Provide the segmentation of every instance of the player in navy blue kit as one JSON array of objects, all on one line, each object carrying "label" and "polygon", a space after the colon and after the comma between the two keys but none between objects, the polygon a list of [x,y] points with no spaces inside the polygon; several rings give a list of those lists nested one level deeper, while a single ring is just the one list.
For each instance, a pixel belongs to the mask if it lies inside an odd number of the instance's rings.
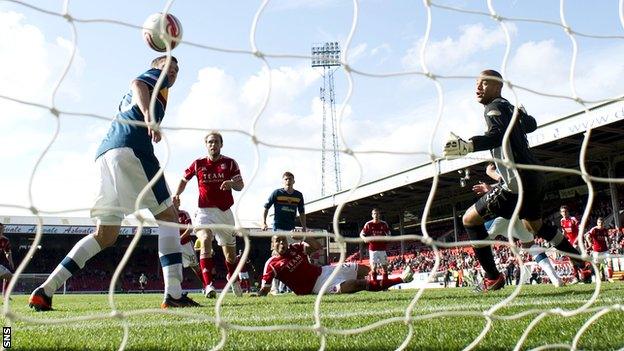
[{"label": "player in navy blue kit", "polygon": [[[558,249],[566,253],[579,254],[555,227],[542,221],[541,205],[544,195],[544,174],[538,171],[518,169],[519,178],[514,174],[514,170],[502,161],[514,162],[518,164],[535,165],[540,164],[529,148],[526,134],[536,130],[537,124],[534,118],[526,113],[523,107],[517,109],[518,115],[514,125],[510,125],[515,110],[514,106],[501,96],[503,84],[501,74],[493,70],[484,70],[477,79],[476,97],[478,102],[484,105],[484,115],[488,130],[484,135],[477,135],[466,141],[452,133],[444,148],[444,156],[462,156],[475,151],[490,150],[500,177],[499,182],[490,189],[472,206],[466,211],[462,219],[465,228],[471,240],[485,240],[489,235],[483,222],[499,217],[510,219],[517,203],[520,181],[523,188],[523,201],[519,216],[526,228],[536,235],[548,241]],[[504,276],[497,270],[490,245],[475,245],[474,250],[476,256],[485,272],[482,291],[496,290],[501,289],[505,283]],[[510,154],[505,156],[502,149],[503,138],[508,128],[511,128],[509,140]],[[583,277],[591,273],[582,269],[584,262],[572,258],[575,267]]]},{"label": "player in navy blue kit", "polygon": [[273,205],[274,209],[274,218],[273,229],[288,231],[295,229],[295,219],[298,211],[300,218],[300,223],[304,231],[306,231],[306,221],[304,205],[304,199],[302,193],[293,188],[295,181],[294,175],[290,172],[285,172],[282,177],[284,186],[283,188],[276,189],[270,196],[267,202],[264,206],[262,229],[266,230],[268,227],[266,220],[269,210]]},{"label": "player in navy blue kit", "polygon": [[[295,221],[298,210],[300,217],[300,223],[302,227],[302,231],[307,231],[304,203],[304,199],[302,193],[294,189],[295,178],[291,172],[285,172],[282,177],[283,183],[283,187],[273,191],[269,197],[267,202],[264,206],[262,229],[267,231],[268,227],[266,221],[270,207],[274,207],[274,212],[273,231],[291,231],[295,229]],[[271,289],[273,293],[282,293],[287,291],[288,287],[279,280],[274,278]]]},{"label": "player in navy blue kit", "polygon": [[[161,134],[158,128],[164,117],[168,95],[168,89],[175,83],[179,69],[176,57],[160,56],[152,61],[151,68],[133,80],[129,92],[125,94],[119,106],[118,112],[96,154],[96,165],[98,172],[98,192],[90,216],[98,221],[95,233],[86,236],[77,243],[41,286],[34,290],[29,299],[29,306],[38,311],[52,310],[52,296],[63,283],[83,267],[88,260],[104,249],[114,244],[118,236],[122,219],[127,215],[135,212],[135,204],[139,194],[156,175],[161,168],[155,154],[152,142],[157,143],[161,141]],[[160,225],[159,230],[158,248],[165,284],[164,300],[161,308],[197,306],[195,302],[182,293],[181,287],[182,275],[182,258],[178,227]],[[177,213],[172,204],[170,193],[163,176],[159,176],[156,182],[142,198],[139,207],[149,209],[157,220],[174,223],[178,221]],[[157,97],[153,111],[150,110],[150,98],[154,93]],[[163,81],[158,85],[158,80],[161,75],[165,75]]]}]

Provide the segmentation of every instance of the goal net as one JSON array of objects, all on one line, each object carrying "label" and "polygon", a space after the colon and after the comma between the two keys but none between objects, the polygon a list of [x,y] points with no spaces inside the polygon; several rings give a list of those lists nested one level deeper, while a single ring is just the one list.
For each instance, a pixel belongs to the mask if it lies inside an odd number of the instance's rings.
[{"label": "goal net", "polygon": [[[43,284],[47,278],[49,274],[47,273],[39,273],[41,274],[33,273],[21,273],[19,277],[14,286],[12,293],[25,294],[30,294],[34,289]],[[59,289],[59,293],[65,294],[67,291],[66,283]]]},{"label": "goal net", "polygon": [[[486,162],[501,161],[514,170],[530,169],[567,178],[550,178],[550,185],[562,187],[546,195],[578,204],[580,259],[590,262],[593,272],[609,272],[602,265],[624,272],[619,227],[607,253],[593,255],[583,236],[596,221],[600,194],[616,194],[622,183],[619,153],[624,147],[615,137],[597,141],[594,129],[617,135],[623,115],[621,54],[624,24],[624,0],[588,4],[562,0],[558,4],[478,2],[428,1],[396,4],[364,2],[300,1],[262,1],[259,6],[190,4],[170,1],[147,9],[119,2],[99,7],[68,1],[49,4],[11,0],[0,3],[0,28],[9,34],[0,46],[5,88],[0,89],[0,111],[6,156],[1,156],[6,184],[18,182],[24,187],[8,186],[0,202],[1,211],[38,216],[58,216],[88,210],[87,180],[95,174],[86,167],[112,119],[105,106],[115,105],[119,87],[158,53],[148,51],[140,38],[141,22],[154,11],[173,12],[180,20],[186,36],[173,52],[182,67],[161,129],[163,140],[155,149],[166,177],[175,182],[190,161],[205,154],[201,139],[207,131],[217,130],[225,136],[224,152],[240,161],[246,186],[232,207],[238,224],[235,228],[243,242],[243,262],[252,252],[252,239],[270,239],[274,232],[248,229],[243,223],[256,216],[285,169],[294,171],[308,201],[319,196],[317,213],[330,213],[331,230],[296,233],[326,242],[323,253],[315,260],[339,265],[347,261],[356,246],[363,257],[369,240],[357,235],[362,227],[346,229],[345,220],[355,208],[384,201],[385,209],[401,214],[399,234],[378,239],[398,248],[400,242],[418,243],[407,255],[402,243],[396,256],[422,273],[418,282],[396,309],[379,307],[367,312],[344,311],[330,306],[354,302],[329,294],[328,283],[309,305],[308,315],[278,321],[265,316],[243,320],[228,309],[226,297],[231,281],[217,298],[212,315],[188,310],[124,309],[114,288],[132,254],[140,248],[141,226],[146,224],[144,212],[134,212],[141,225],[114,273],[108,297],[110,311],[65,318],[32,315],[4,300],[5,325],[75,325],[92,320],[113,320],[121,325],[119,348],[137,347],[142,340],[130,319],[163,314],[216,329],[218,337],[200,346],[214,349],[261,348],[267,345],[232,345],[231,339],[241,334],[257,336],[275,332],[314,334],[319,349],[341,349],[340,338],[364,336],[384,327],[400,325],[403,333],[387,341],[388,349],[436,348],[601,349],[602,343],[586,336],[600,334],[612,349],[624,347],[617,325],[599,324],[601,320],[622,312],[622,299],[611,294],[604,299],[605,283],[597,278],[589,290],[576,288],[541,294],[546,300],[523,305],[534,291],[528,285],[535,264],[524,265],[516,284],[476,302],[466,290],[445,297],[440,305],[430,301],[427,288],[444,284],[450,254],[461,256],[451,280],[465,277],[466,285],[478,285],[482,279],[463,267],[474,245],[465,235],[444,241],[430,228],[445,216],[454,216],[448,225],[461,233],[461,215],[474,201],[473,194],[454,195],[450,184],[459,188],[475,181],[463,170],[471,168],[483,176]],[[486,130],[482,107],[474,101],[474,84],[481,70],[490,68],[501,72],[504,84],[503,95],[515,106],[524,105],[542,127],[539,134],[529,136],[531,145],[558,144],[537,154],[551,161],[543,166],[517,164],[482,152],[455,159],[441,156],[447,135],[453,131],[465,140]],[[319,72],[311,69],[307,46],[322,38],[342,45],[335,72],[337,95],[325,93],[334,86],[323,86],[318,99]],[[8,291],[27,294],[47,276],[23,273],[33,259],[44,234],[40,220],[31,249],[17,266]],[[320,198],[318,154],[333,153],[343,190]],[[514,240],[510,228],[506,239],[484,242],[504,249],[508,260],[523,264],[528,258]],[[570,275],[570,263],[553,248],[543,246],[532,253],[548,252],[559,272]],[[437,345],[423,345],[417,340],[432,336],[421,327],[424,322],[448,331]],[[563,337],[536,333],[544,322],[553,332],[566,327]],[[326,150],[324,128],[334,128],[330,138],[338,150]],[[479,324],[475,333],[462,333],[463,319]],[[409,185],[414,197],[402,198],[392,191]],[[186,192],[183,206],[195,206],[196,197]],[[358,317],[363,320],[346,325],[341,319]],[[510,137],[507,132],[502,141],[507,155]],[[413,218],[409,224],[402,223],[408,211]],[[594,330],[597,324],[607,329],[602,335]],[[292,348],[312,348],[292,341]],[[37,110],[38,117],[20,118]],[[319,121],[330,112],[328,125]],[[183,91],[184,104],[175,104]],[[498,261],[501,271],[507,262]]]}]

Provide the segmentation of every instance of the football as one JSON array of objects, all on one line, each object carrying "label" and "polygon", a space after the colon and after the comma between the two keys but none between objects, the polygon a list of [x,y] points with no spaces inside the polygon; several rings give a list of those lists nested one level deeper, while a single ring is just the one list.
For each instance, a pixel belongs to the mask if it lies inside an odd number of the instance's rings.
[{"label": "football", "polygon": [[182,27],[180,22],[174,15],[170,14],[155,13],[149,16],[143,24],[143,36],[145,41],[149,47],[156,51],[161,52],[167,51],[167,43],[171,44],[169,49],[173,50],[182,38]]}]

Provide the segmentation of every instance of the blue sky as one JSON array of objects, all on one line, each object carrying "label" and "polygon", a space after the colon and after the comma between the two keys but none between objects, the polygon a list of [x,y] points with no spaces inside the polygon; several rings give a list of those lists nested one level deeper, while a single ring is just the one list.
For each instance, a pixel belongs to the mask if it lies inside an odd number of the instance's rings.
[{"label": "blue sky", "polygon": [[[249,130],[265,94],[269,75],[273,78],[268,109],[260,116],[256,133],[261,140],[271,143],[320,148],[321,122],[318,94],[321,78],[306,59],[269,58],[270,70],[251,54],[232,54],[198,48],[184,43],[173,51],[180,61],[180,75],[170,94],[168,112],[163,127]],[[340,126],[347,145],[356,150],[416,151],[427,152],[431,140],[437,153],[451,130],[466,138],[483,131],[482,107],[474,101],[474,79],[443,79],[444,107],[440,128],[432,134],[437,115],[438,97],[431,80],[420,75],[379,78],[353,74],[353,95],[345,105],[348,81],[344,70],[336,71],[336,93],[338,108],[345,107]],[[56,119],[46,110],[22,105],[0,98],[0,163],[4,166],[0,181],[0,205],[35,206],[47,212],[89,208],[92,201],[93,155],[108,126],[109,122],[82,116],[60,115],[60,134],[34,174],[32,205],[29,199],[29,181],[34,165],[54,133]],[[54,100],[58,110],[91,113],[112,118],[131,80],[157,55],[144,44],[138,29],[107,23],[77,23],[77,55]],[[18,3],[0,2],[0,62],[4,69],[0,71],[0,95],[51,106],[53,90],[67,62],[73,42],[71,26],[62,18],[40,13]],[[356,70],[377,74],[422,70],[419,54],[426,28],[426,9],[420,1],[367,1],[359,2],[356,31],[347,52],[347,63]],[[620,36],[615,39],[577,38],[579,50],[575,79],[578,95],[587,100],[600,100],[622,95],[624,66],[621,61],[624,32],[617,1],[565,1],[563,5],[567,24],[579,33]],[[328,41],[346,42],[353,19],[353,1],[270,1],[259,21],[255,36],[257,47],[264,53],[308,55],[311,44]],[[484,68],[500,69],[506,45],[501,27],[489,17],[455,12],[433,7],[433,23],[426,53],[429,71],[446,76],[475,76]],[[559,26],[514,21],[506,23],[512,38],[506,78],[542,93],[572,95],[568,78],[573,47],[569,38]],[[251,139],[236,133],[226,133],[223,153],[238,160],[250,189],[240,201],[239,219],[259,221],[263,203],[273,189],[280,186],[280,175],[288,169],[295,174],[298,187],[309,200],[320,196],[320,152],[308,152],[260,147],[259,172],[250,184],[255,155]],[[170,11],[182,21],[185,41],[218,48],[250,50],[250,25],[261,2],[223,2],[175,1]],[[68,2],[71,16],[82,19],[110,19],[140,26],[147,16],[164,8],[166,2],[146,1]],[[206,155],[202,142],[203,131],[168,131],[170,159],[165,168],[170,187],[174,189],[184,169],[195,159]],[[428,160],[424,155],[357,155],[365,182],[407,169]],[[493,1],[494,8],[502,16],[560,22],[559,1]],[[566,100],[549,98],[524,91],[517,91],[520,101],[542,123],[581,109],[579,104]],[[343,186],[354,186],[358,175],[355,159],[342,154]],[[488,11],[486,1],[446,1],[439,4],[475,11]],[[183,207],[193,212],[197,194],[194,184],[183,195]],[[63,10],[63,2],[31,3],[57,13]],[[1,206],[0,216],[29,213],[11,206]],[[156,147],[160,158],[164,161],[167,149],[165,142]],[[70,213],[84,217],[87,211]],[[504,94],[511,100],[514,96],[507,90]]]}]

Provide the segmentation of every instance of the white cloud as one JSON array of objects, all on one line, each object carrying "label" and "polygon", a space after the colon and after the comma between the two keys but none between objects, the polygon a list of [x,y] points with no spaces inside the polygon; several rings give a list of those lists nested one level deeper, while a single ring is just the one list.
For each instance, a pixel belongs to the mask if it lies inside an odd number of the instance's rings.
[{"label": "white cloud", "polygon": [[348,55],[347,59],[350,65],[351,64],[352,65],[365,56],[367,47],[367,43],[360,43],[351,48],[347,51]]},{"label": "white cloud", "polygon": [[[0,95],[35,103],[50,105],[53,90],[69,57],[71,42],[59,37],[52,39],[46,38],[41,29],[31,24],[23,14],[0,11],[0,32],[4,33],[3,39],[0,43],[0,66],[4,68],[0,72]],[[0,187],[0,193],[5,202],[23,205],[28,205],[28,180],[34,170],[34,165],[49,141],[56,127],[56,119],[45,109],[0,99],[0,110],[2,114],[0,121],[0,130],[7,131],[0,141],[0,164],[10,165],[10,172],[5,172]],[[66,207],[66,203],[58,200],[67,197],[68,193],[84,194],[78,174],[68,175],[67,169],[83,169],[83,162],[92,163],[91,154],[83,158],[72,154],[76,149],[76,143],[66,148],[56,146],[56,156],[51,152],[45,159],[35,178],[33,189],[37,205],[58,209]],[[80,98],[80,81],[85,62],[78,51],[74,63],[60,88],[58,97],[76,100]],[[64,124],[63,132],[72,131],[71,124]],[[81,145],[82,150],[90,145]],[[46,163],[53,158],[56,162]],[[59,155],[66,152],[66,156]]]},{"label": "white cloud", "polygon": [[433,130],[437,117],[437,98],[427,99],[409,106],[406,110],[390,111],[386,115],[373,119],[356,118],[358,111],[353,112],[353,118],[346,119],[343,127],[352,148],[358,151],[369,150],[380,150],[392,152],[408,152],[412,154],[390,154],[381,153],[356,155],[363,167],[363,182],[369,181],[405,170],[430,161],[428,153],[430,145],[433,140],[433,152],[439,156],[448,135],[451,130],[466,138],[484,131],[484,124],[481,117],[483,112],[482,108],[471,97],[471,90],[453,90],[447,89],[444,93],[445,104],[440,125],[434,135]]},{"label": "white cloud", "polygon": [[353,66],[364,60],[369,59],[375,58],[375,65],[380,66],[384,64],[390,57],[392,50],[388,43],[383,43],[373,48],[369,49],[369,43],[360,43],[353,46],[348,50],[347,55],[347,61],[349,65]]},{"label": "white cloud", "polygon": [[529,41],[521,44],[515,52],[511,61],[510,69],[508,73],[508,78],[520,84],[526,85],[539,90],[546,90],[550,93],[564,94],[568,92],[566,89],[562,89],[563,77],[567,80],[567,75],[569,67],[570,57],[567,57],[563,51],[556,47],[553,40],[546,40],[538,42]]},{"label": "white cloud", "polygon": [[[211,129],[223,128],[247,130],[255,114],[263,102],[268,88],[268,70],[264,67],[256,74],[241,83],[221,69],[213,67],[206,67],[199,71],[196,82],[191,86],[191,91],[179,107],[177,115],[167,119],[167,124],[172,125]],[[269,108],[261,118],[283,111],[290,111],[299,95],[315,81],[319,79],[319,75],[312,69],[304,66],[296,68],[290,67],[275,68],[271,70],[271,91]]]},{"label": "white cloud", "polygon": [[[293,104],[295,99],[313,83],[321,77],[312,67],[301,66],[297,67],[282,67],[271,69],[271,89],[270,104],[274,110],[288,110]],[[268,86],[268,70],[264,66],[260,72],[254,75],[247,80],[242,88],[242,92],[243,100],[253,109],[257,109],[264,100]]]},{"label": "white cloud", "polygon": [[[569,74],[572,52],[569,47],[561,48],[553,40],[523,42],[514,53],[508,69],[507,78],[518,85],[530,88],[542,93],[572,96]],[[604,99],[622,96],[624,92],[624,83],[621,79],[624,74],[624,65],[620,60],[613,60],[624,47],[622,44],[612,46],[599,50],[587,50],[581,44],[574,77],[575,85],[578,95],[585,99]],[[580,110],[581,106],[577,103],[569,100],[555,99],[519,90],[518,94],[522,102],[542,123]],[[507,97],[513,98],[508,92]]]},{"label": "white cloud", "polygon": [[[79,48],[76,49],[68,74],[64,79],[59,90],[59,93],[66,96],[75,101],[81,100],[80,78],[82,75],[86,66],[86,62],[82,56]],[[69,60],[72,51],[74,47],[74,43],[71,41],[61,37],[57,37],[55,41],[55,46],[52,50],[65,51],[64,54],[55,54],[52,56],[66,58],[66,62],[57,62],[59,66],[57,70],[59,72],[58,77],[54,77],[54,79],[59,79],[62,72],[65,68],[65,66]]]},{"label": "white cloud", "polygon": [[223,70],[213,67],[202,68],[198,73],[197,80],[192,86],[190,92],[179,108],[177,116],[173,118],[169,119],[168,124],[184,125],[199,128],[213,129],[218,128],[241,128],[243,124],[240,118],[235,118],[245,111],[239,107],[237,84],[233,77],[227,75]]},{"label": "white cloud", "polygon": [[332,6],[334,6],[338,3],[334,0],[275,0],[270,2],[269,9],[277,11],[293,10],[310,9],[317,9],[326,8]]},{"label": "white cloud", "polygon": [[[24,15],[13,12],[0,12],[0,31],[5,34],[0,42],[0,65],[6,68],[0,71],[0,81],[4,82],[0,88],[0,94],[22,100],[46,104],[50,104],[52,92],[69,58],[72,43],[66,39],[58,37],[51,42],[46,39],[42,31],[37,27],[28,23]],[[78,99],[80,95],[77,85],[86,63],[77,50],[69,75],[61,86],[59,93],[68,95],[74,99]],[[0,103],[0,107],[6,115],[14,113],[21,114],[27,107],[2,99]],[[28,116],[34,116],[30,112]]]},{"label": "white cloud", "polygon": [[[478,54],[497,45],[504,45],[505,41],[505,34],[499,26],[494,26],[487,28],[481,23],[466,25],[459,27],[460,33],[458,38],[447,37],[441,40],[430,40],[427,44],[425,54],[426,63],[428,68],[433,71],[444,70],[444,71],[453,70],[464,68],[467,60],[471,59],[473,55]],[[423,38],[418,38],[402,59],[403,66],[407,69],[421,69],[420,53],[423,42]],[[511,23],[507,23],[507,27],[512,36],[517,31],[516,26]]]},{"label": "white cloud", "polygon": [[[239,81],[225,71],[212,67],[201,69],[188,97],[181,103],[177,115],[168,117],[167,123],[171,125],[210,129],[227,128],[248,131],[253,118],[263,102],[267,89],[269,71],[265,67],[255,74]],[[271,92],[269,105],[260,118],[257,131],[259,139],[275,144],[320,147],[321,108],[316,92],[310,87],[320,79],[319,74],[309,67],[298,67],[279,67],[271,70]],[[281,175],[287,168],[296,174],[299,184],[309,186],[306,191],[312,196],[311,191],[317,196],[318,178],[312,170],[319,162],[309,162],[314,153],[262,147],[261,155],[262,161],[258,176],[251,186],[251,191],[247,193],[241,208],[241,219],[259,218],[261,206],[271,190],[280,186]],[[169,178],[170,186],[175,189],[182,170],[187,166],[186,161],[205,155],[205,150],[201,142],[201,134],[190,138],[188,132],[168,133],[174,154],[178,155],[183,154],[185,158],[181,163],[177,155],[167,168],[173,174],[173,178]],[[249,182],[253,163],[253,154],[248,152],[249,138],[228,134],[225,141],[223,153],[239,161],[244,178]],[[196,186],[190,186],[182,198],[182,207],[195,208],[197,199]]]},{"label": "white cloud", "polygon": [[372,49],[371,50],[371,56],[374,57],[381,56],[378,60],[378,65],[381,65],[385,63],[390,57],[393,52],[392,48],[389,43],[384,43],[380,45],[379,45]]},{"label": "white cloud", "polygon": [[[71,150],[52,147],[40,163],[39,167],[35,169],[35,165],[43,149],[51,139],[49,133],[40,133],[41,140],[36,140],[35,145],[39,148],[18,160],[9,158],[7,164],[12,164],[3,175],[3,181],[0,187],[0,193],[5,203],[16,204],[22,206],[30,206],[28,182],[35,171],[32,186],[32,193],[33,205],[44,211],[55,211],[79,208],[88,208],[92,206],[95,174],[95,167],[93,167],[93,157],[95,153],[95,145],[90,145],[86,149],[78,148]],[[37,133],[30,132],[31,137],[37,137]]]},{"label": "white cloud", "polygon": [[[3,83],[0,87],[0,95],[9,96],[17,99],[36,102],[42,102],[45,89],[50,82],[51,72],[47,63],[49,54],[44,36],[37,27],[23,23],[24,19],[23,15],[13,12],[0,12],[0,31],[5,34],[0,42],[0,66],[4,68],[0,72],[0,79]],[[15,116],[20,115],[26,117],[40,116],[43,110],[35,110],[27,106],[5,100],[0,98],[0,108],[5,116]],[[6,123],[7,118],[1,119]]]},{"label": "white cloud", "polygon": [[383,53],[388,53],[392,52],[390,45],[388,43],[384,43],[372,49],[371,50],[371,55],[375,56],[376,55]]}]

